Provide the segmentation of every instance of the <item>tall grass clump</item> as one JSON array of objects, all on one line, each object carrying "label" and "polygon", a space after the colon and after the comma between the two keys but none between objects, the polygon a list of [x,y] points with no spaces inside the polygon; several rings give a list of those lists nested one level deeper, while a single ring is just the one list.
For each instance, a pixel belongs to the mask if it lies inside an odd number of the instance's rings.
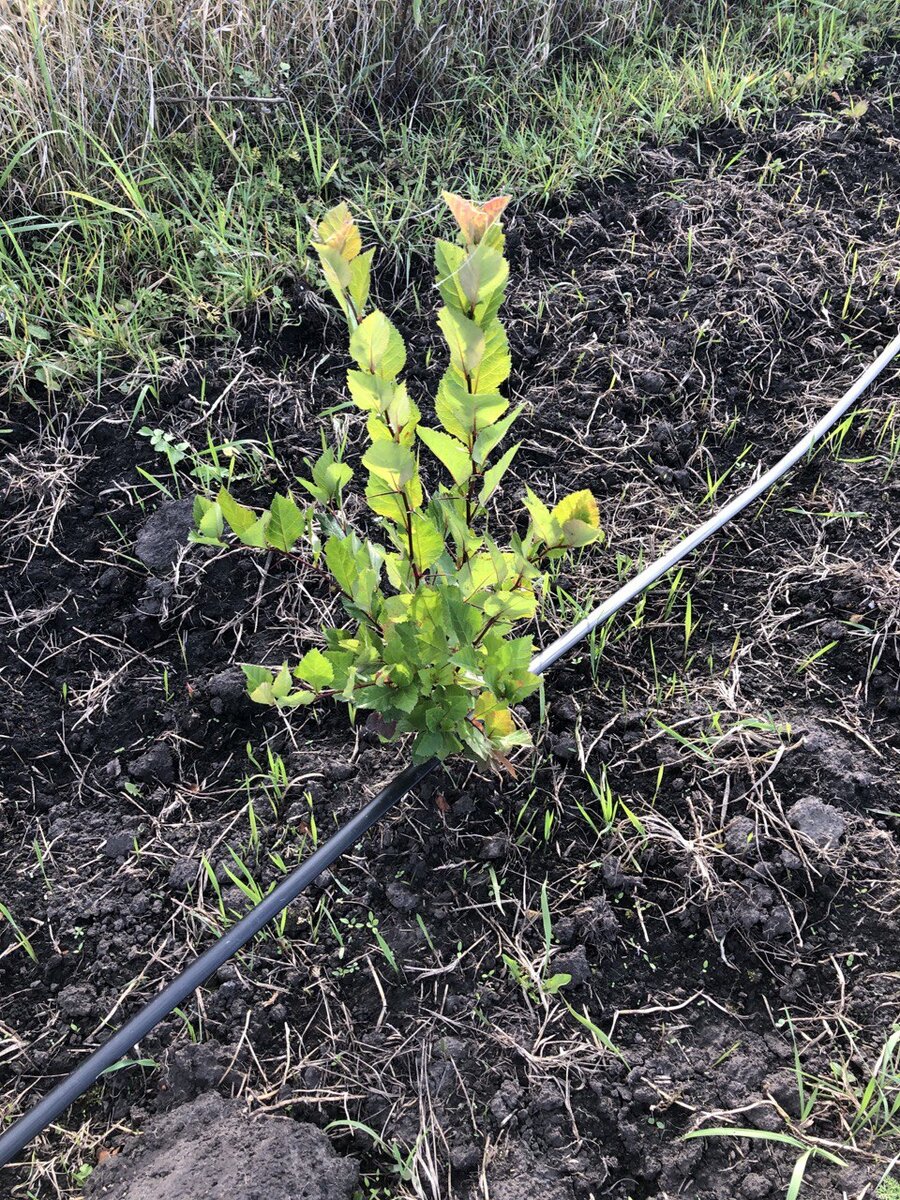
[{"label": "tall grass clump", "polygon": [[473,196],[508,191],[534,203],[630,165],[640,140],[673,141],[711,118],[751,125],[780,104],[839,87],[863,51],[884,41],[897,24],[899,0],[743,0],[396,0],[17,0],[0,5],[0,381],[27,398],[34,381],[52,393],[76,381],[155,380],[166,360],[183,354],[198,331],[233,338],[239,313],[283,314],[283,282],[305,266],[310,213],[344,196],[380,241],[420,252],[435,231],[430,197],[446,186]]},{"label": "tall grass clump", "polygon": [[400,0],[395,4],[376,0],[98,0],[13,0],[0,29],[0,114],[5,145],[16,143],[23,159],[59,182],[90,167],[97,143],[126,156],[165,135],[206,133],[210,112],[229,106],[246,109],[250,122],[277,125],[287,116],[298,125],[301,112],[359,114],[366,109],[403,104],[411,109],[458,103],[464,78],[514,76],[520,83],[538,80],[561,51],[581,53],[617,44],[648,21],[653,0]]}]

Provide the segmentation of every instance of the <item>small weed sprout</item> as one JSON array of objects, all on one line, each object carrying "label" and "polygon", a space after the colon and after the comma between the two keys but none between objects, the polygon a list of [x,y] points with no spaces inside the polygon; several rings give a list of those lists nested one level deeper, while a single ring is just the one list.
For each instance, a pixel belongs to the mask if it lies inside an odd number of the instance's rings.
[{"label": "small weed sprout", "polygon": [[[383,540],[375,542],[352,528],[342,496],[354,473],[339,452],[328,447],[299,482],[314,501],[302,506],[291,494],[277,495],[263,513],[239,504],[226,488],[213,500],[200,496],[195,502],[195,541],[219,546],[226,526],[243,545],[277,551],[326,570],[353,625],[324,631],[325,649],[311,648],[295,667],[243,666],[252,700],[290,710],[327,696],[372,713],[370,724],[387,742],[412,733],[414,761],[457,754],[505,765],[508,751],[530,740],[515,724],[510,708],[539,686],[528,666],[534,649],[530,637],[512,635],[515,624],[533,617],[548,563],[601,538],[597,503],[588,490],[566,496],[551,510],[527,488],[528,530],[502,548],[488,533],[489,506],[519,447],[513,445],[493,461],[493,455],[521,412],[499,391],[512,370],[507,338],[498,316],[509,274],[500,219],[508,198],[499,197],[480,206],[446,192],[444,197],[460,228],[457,242],[436,241],[437,287],[443,303],[436,317],[449,351],[449,363],[436,392],[435,411],[440,428],[428,428],[401,378],[407,351],[400,333],[381,310],[368,310],[373,250],[363,251],[360,234],[346,204],[330,210],[317,226],[314,244],[327,282],[348,322],[353,363],[346,380],[352,401],[367,414],[368,447],[361,460],[368,477],[364,495]],[[446,480],[426,497],[418,462],[423,446],[446,472]]]}]

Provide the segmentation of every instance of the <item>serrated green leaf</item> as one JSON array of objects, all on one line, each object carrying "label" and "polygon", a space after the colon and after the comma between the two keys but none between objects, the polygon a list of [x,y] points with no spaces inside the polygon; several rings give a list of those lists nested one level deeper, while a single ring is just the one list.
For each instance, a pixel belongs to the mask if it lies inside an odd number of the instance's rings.
[{"label": "serrated green leaf", "polygon": [[350,539],[333,535],[325,542],[324,553],[327,567],[338,586],[345,594],[352,595],[353,584],[357,574],[357,567],[355,557]]},{"label": "serrated green leaf", "polygon": [[313,692],[303,689],[299,689],[282,698],[277,700],[278,708],[294,708],[309,705],[315,701],[316,697]]},{"label": "serrated green leaf", "polygon": [[382,440],[373,443],[363,457],[362,461],[372,474],[385,482],[391,490],[398,492],[413,479],[416,469],[415,457],[409,449],[392,441]]},{"label": "serrated green leaf", "polygon": [[470,393],[461,377],[451,368],[444,376],[439,385],[435,403],[435,411],[445,430],[468,444],[473,437],[495,423],[509,407],[509,400],[497,391],[477,393]]},{"label": "serrated green leaf", "polygon": [[563,544],[568,548],[579,548],[597,541],[602,537],[600,530],[579,520],[572,519],[564,523],[561,528]]},{"label": "serrated green leaf", "polygon": [[483,478],[483,485],[479,494],[479,503],[485,505],[496,490],[518,451],[520,443],[517,443],[504,453],[497,463],[485,472]]},{"label": "serrated green leaf", "polygon": [[478,433],[473,447],[472,458],[479,465],[483,464],[494,448],[501,441],[520,414],[522,410],[521,406],[515,409],[502,420],[496,420],[492,423],[484,422],[489,426]]},{"label": "serrated green leaf", "polygon": [[316,692],[320,692],[331,685],[334,680],[334,669],[327,657],[318,648],[313,648],[306,653],[294,669],[294,676],[311,687]]},{"label": "serrated green leaf", "polygon": [[[480,243],[466,258],[459,269],[459,285],[470,308],[474,309],[479,305],[493,306],[495,301],[498,305],[509,274],[508,265],[502,254],[485,243]],[[476,319],[481,315],[476,312]]]},{"label": "serrated green leaf", "polygon": [[417,432],[419,437],[446,468],[457,485],[465,485],[472,473],[472,461],[465,445],[457,439],[438,430],[419,427]]},{"label": "serrated green leaf", "polygon": [[413,513],[411,520],[411,535],[414,561],[417,568],[421,573],[429,569],[444,551],[444,541],[440,532],[432,521],[421,513]]},{"label": "serrated green leaf", "polygon": [[397,432],[399,443],[410,446],[414,440],[416,430],[420,417],[419,409],[410,398],[404,385],[400,385],[395,388],[394,394],[384,411],[385,418],[390,428]]},{"label": "serrated green leaf", "polygon": [[306,520],[303,512],[290,495],[275,494],[270,507],[271,517],[266,531],[266,539],[269,545],[286,552],[290,552],[306,528]]},{"label": "serrated green leaf", "polygon": [[271,520],[271,511],[263,511],[260,515],[259,519],[245,529],[238,535],[240,540],[243,544],[257,548],[264,548],[267,544],[266,532]]},{"label": "serrated green leaf", "polygon": [[382,412],[387,408],[398,386],[402,386],[390,380],[380,378],[365,371],[351,370],[347,371],[347,385],[352,399],[357,406],[364,411]]},{"label": "serrated green leaf", "polygon": [[443,301],[450,307],[462,311],[466,304],[466,297],[460,285],[459,272],[466,259],[466,253],[463,248],[439,238],[435,246],[436,285]]},{"label": "serrated green leaf", "polygon": [[468,440],[474,425],[474,408],[471,395],[451,367],[443,377],[439,385],[435,401],[435,411],[438,419],[445,430],[450,434],[464,441]]},{"label": "serrated green leaf", "polygon": [[355,257],[350,264],[349,279],[347,285],[347,290],[353,300],[357,314],[361,314],[367,304],[370,290],[371,264],[374,253],[374,248]]},{"label": "serrated green leaf", "polygon": [[239,503],[223,488],[218,494],[217,501],[222,511],[224,517],[232,531],[238,536],[258,520],[258,514],[253,510]]},{"label": "serrated green leaf", "polygon": [[413,762],[422,762],[434,757],[440,759],[445,758],[459,749],[459,740],[451,734],[440,731],[420,733],[413,743],[411,754]]},{"label": "serrated green leaf", "polygon": [[344,313],[349,317],[349,308],[346,291],[352,280],[352,274],[350,264],[332,247],[318,243],[312,243],[319,256],[323,274],[330,290],[337,300]]},{"label": "serrated green leaf", "polygon": [[250,664],[241,664],[241,669],[245,676],[247,686],[248,690],[252,690],[265,682],[271,683],[272,679],[272,672],[267,668],[258,665]]},{"label": "serrated green leaf", "polygon": [[205,497],[196,496],[193,507],[193,515],[198,535],[194,540],[207,544],[221,545],[221,538],[224,528],[224,516],[221,507],[218,502],[209,500]]},{"label": "serrated green leaf", "polygon": [[536,610],[536,598],[533,592],[523,589],[517,589],[512,591],[503,591],[489,594],[481,606],[486,617],[500,619],[511,622],[532,617]]},{"label": "serrated green leaf", "polygon": [[499,321],[493,320],[485,332],[483,354],[476,369],[470,376],[471,388],[473,392],[487,393],[495,390],[508,379],[511,371],[511,358],[509,352],[507,335]]},{"label": "serrated green leaf", "polygon": [[531,517],[533,528],[538,540],[544,544],[551,545],[555,543],[555,532],[554,523],[549,509],[534,493],[527,485],[524,503]]},{"label": "serrated green leaf", "polygon": [[316,245],[325,244],[338,252],[348,262],[358,255],[361,249],[361,236],[346,202],[342,202],[327,211],[317,224],[316,231],[319,241],[312,244]]},{"label": "serrated green leaf", "polygon": [[497,391],[474,394],[472,398],[474,417],[473,429],[477,433],[494,424],[509,407],[509,400]]},{"label": "serrated green leaf", "polygon": [[273,687],[274,675],[269,669],[259,666],[248,664],[241,664],[241,668],[246,678],[248,696],[255,703],[270,705],[275,702]]},{"label": "serrated green leaf", "polygon": [[312,466],[313,480],[297,479],[308,491],[323,503],[338,500],[343,487],[352,479],[353,471],[345,462],[336,460],[334,452],[328,448]]},{"label": "serrated green leaf", "polygon": [[372,475],[365,489],[366,501],[370,508],[376,515],[385,517],[396,524],[401,525],[405,523],[407,509],[403,494],[390,489],[384,481]]},{"label": "serrated green leaf", "polygon": [[557,503],[551,513],[551,517],[561,525],[570,520],[575,519],[596,529],[600,528],[599,513],[597,502],[592,493],[588,489],[569,494]]},{"label": "serrated green leaf", "polygon": [[361,369],[386,380],[394,380],[406,363],[406,350],[402,337],[382,311],[376,310],[363,319],[350,337],[350,353]]},{"label": "serrated green leaf", "polygon": [[[437,320],[450,350],[451,364],[466,380],[470,382],[476,378],[485,356],[486,348],[485,334],[479,326],[456,309],[445,306],[438,311]],[[489,390],[471,386],[470,391]]]},{"label": "serrated green leaf", "polygon": [[412,686],[401,688],[393,688],[390,695],[391,707],[404,713],[408,714],[412,713],[420,699],[420,694],[417,688]]},{"label": "serrated green leaf", "polygon": [[290,692],[292,685],[292,680],[291,673],[286,662],[284,662],[272,681],[272,695],[277,701],[285,698]]}]

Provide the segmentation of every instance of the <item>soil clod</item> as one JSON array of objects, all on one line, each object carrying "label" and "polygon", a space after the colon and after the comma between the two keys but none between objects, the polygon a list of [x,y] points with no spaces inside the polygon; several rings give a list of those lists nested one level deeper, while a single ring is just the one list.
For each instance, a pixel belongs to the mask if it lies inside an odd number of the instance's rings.
[{"label": "soil clod", "polygon": [[129,1142],[121,1153],[109,1158],[93,1172],[85,1189],[85,1197],[112,1200],[246,1200],[350,1200],[358,1178],[358,1168],[354,1160],[337,1156],[326,1136],[314,1126],[279,1116],[249,1115],[243,1104],[209,1093],[151,1122],[142,1136]]}]

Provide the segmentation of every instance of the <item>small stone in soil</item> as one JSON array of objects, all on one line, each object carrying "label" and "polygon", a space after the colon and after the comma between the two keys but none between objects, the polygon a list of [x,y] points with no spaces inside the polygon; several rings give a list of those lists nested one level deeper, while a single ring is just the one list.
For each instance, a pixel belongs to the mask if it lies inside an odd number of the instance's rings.
[{"label": "small stone in soil", "polygon": [[767,1177],[758,1173],[750,1173],[745,1177],[740,1186],[740,1195],[746,1200],[761,1200],[771,1194],[771,1183]]},{"label": "small stone in soil", "polygon": [[471,1143],[451,1147],[449,1156],[451,1165],[456,1171],[465,1172],[472,1171],[481,1164],[481,1153],[475,1145]]},{"label": "small stone in soil", "polygon": [[567,735],[563,735],[556,739],[552,751],[554,757],[558,760],[564,762],[570,761],[576,757],[578,752],[576,743],[574,738]]},{"label": "small stone in soil", "polygon": [[567,695],[563,695],[553,700],[552,711],[556,718],[563,724],[575,724],[579,715],[579,709],[577,704],[571,696]]},{"label": "small stone in soil", "polygon": [[434,1054],[435,1058],[460,1062],[470,1057],[470,1044],[464,1039],[451,1036],[447,1036],[439,1039],[434,1048]]},{"label": "small stone in soil", "polygon": [[348,762],[343,761],[339,761],[327,765],[324,770],[325,777],[332,782],[344,782],[354,777],[356,773],[356,768]]},{"label": "small stone in soil", "polygon": [[173,564],[180,547],[188,543],[188,535],[193,526],[193,500],[189,498],[163,503],[144,523],[135,541],[135,556],[151,571],[164,572]]},{"label": "small stone in soil", "polygon": [[792,827],[817,847],[824,849],[836,847],[846,830],[846,823],[840,812],[832,806],[824,803],[813,797],[806,797],[798,801],[787,810],[787,818]]},{"label": "small stone in soil", "polygon": [[206,685],[207,691],[211,698],[210,705],[213,711],[217,715],[236,709],[245,701],[249,701],[246,690],[245,677],[238,667],[233,667],[215,674],[209,678]]},{"label": "small stone in soil", "polygon": [[507,838],[502,835],[496,835],[485,840],[477,852],[477,858],[482,861],[494,861],[503,858],[507,852],[509,843]]},{"label": "small stone in soil", "polygon": [[110,836],[103,846],[103,853],[107,856],[114,859],[126,856],[131,852],[133,848],[135,835],[133,831],[126,830]]},{"label": "small stone in soil", "polygon": [[179,891],[185,890],[197,879],[198,865],[195,861],[188,859],[181,859],[172,866],[168,878],[168,885],[172,890]]},{"label": "small stone in soil", "polygon": [[589,980],[591,973],[590,967],[587,961],[584,945],[579,945],[573,949],[557,955],[552,961],[552,966],[554,973],[570,974],[572,986],[579,986]]},{"label": "small stone in soil", "polygon": [[664,376],[656,372],[643,372],[638,374],[634,378],[634,385],[639,392],[650,395],[660,395],[667,391],[668,387],[667,382]]},{"label": "small stone in soil", "polygon": [[97,997],[93,988],[88,985],[71,984],[61,990],[57,997],[57,1006],[61,1015],[67,1020],[77,1020],[91,1015],[95,1009]]},{"label": "small stone in soil", "polygon": [[128,764],[128,770],[132,778],[145,783],[157,782],[165,784],[173,784],[175,777],[175,762],[173,754],[168,745],[161,742],[153,746],[143,754]]}]

